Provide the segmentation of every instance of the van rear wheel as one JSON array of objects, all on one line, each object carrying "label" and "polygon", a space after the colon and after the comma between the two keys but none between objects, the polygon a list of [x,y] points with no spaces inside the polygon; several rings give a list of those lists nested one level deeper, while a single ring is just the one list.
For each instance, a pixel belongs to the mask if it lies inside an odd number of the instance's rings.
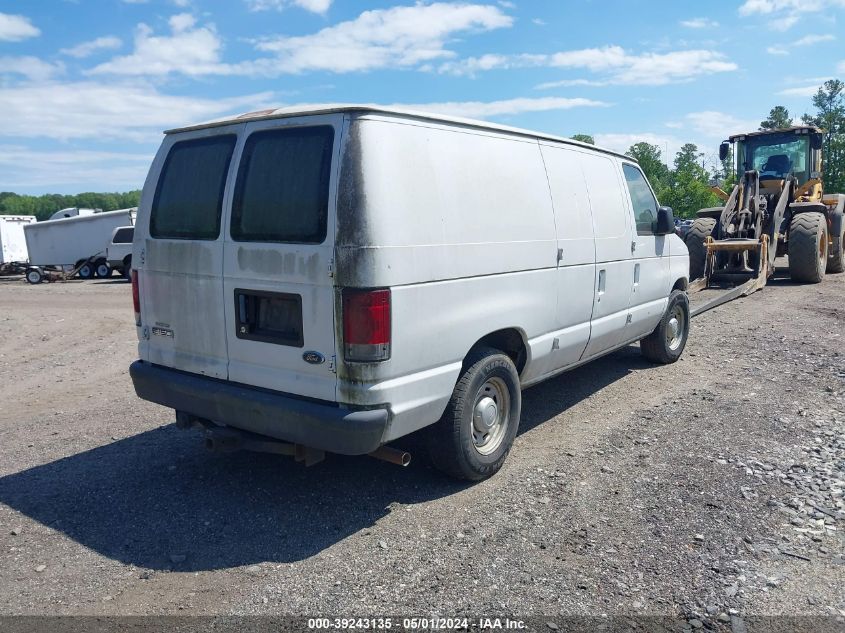
[{"label": "van rear wheel", "polygon": [[500,469],[512,445],[518,429],[521,407],[521,392],[518,374],[512,360],[498,349],[482,348],[472,352],[465,362],[463,371],[443,416],[430,430],[428,437],[429,456],[436,468],[457,479],[479,481],[490,477]]}]

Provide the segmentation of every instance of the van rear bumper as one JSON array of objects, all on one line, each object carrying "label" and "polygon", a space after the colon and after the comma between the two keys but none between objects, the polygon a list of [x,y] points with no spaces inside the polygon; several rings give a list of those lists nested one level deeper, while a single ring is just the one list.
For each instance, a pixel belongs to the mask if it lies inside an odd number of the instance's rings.
[{"label": "van rear bumper", "polygon": [[389,421],[387,409],[351,410],[304,400],[247,386],[174,370],[139,360],[131,364],[130,373],[136,393],[140,398],[217,423],[313,448],[346,455],[361,455],[371,452],[380,446]]}]

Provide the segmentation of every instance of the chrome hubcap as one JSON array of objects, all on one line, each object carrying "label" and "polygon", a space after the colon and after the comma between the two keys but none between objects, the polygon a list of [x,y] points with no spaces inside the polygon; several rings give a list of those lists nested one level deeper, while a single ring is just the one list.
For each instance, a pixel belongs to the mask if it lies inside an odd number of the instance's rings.
[{"label": "chrome hubcap", "polygon": [[473,425],[472,429],[474,446],[479,453],[485,455],[491,454],[501,446],[509,425],[509,393],[503,380],[494,377],[489,379],[478,392],[473,410]]},{"label": "chrome hubcap", "polygon": [[666,342],[670,350],[677,350],[681,344],[683,339],[686,318],[683,310],[681,306],[677,305],[672,309],[666,330]]}]

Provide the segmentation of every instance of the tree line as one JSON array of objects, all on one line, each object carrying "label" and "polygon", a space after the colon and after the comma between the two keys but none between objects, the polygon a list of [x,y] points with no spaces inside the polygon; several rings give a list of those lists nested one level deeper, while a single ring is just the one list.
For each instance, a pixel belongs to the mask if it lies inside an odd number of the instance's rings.
[{"label": "tree line", "polygon": [[[660,146],[641,141],[631,146],[626,153],[637,160],[652,185],[661,204],[672,207],[677,217],[693,217],[700,208],[722,206],[723,202],[711,190],[710,183],[716,181],[728,192],[736,180],[732,156],[714,166],[708,167],[704,153],[693,143],[684,144],[676,154],[671,166],[665,164]],[[823,132],[823,168],[822,177],[825,193],[845,193],[845,84],[836,78],[825,82],[811,99],[816,112],[804,114],[800,120],[801,124],[819,127]],[[773,130],[785,128],[798,124],[784,106],[779,105],[772,108],[766,118],[759,125],[759,130]],[[594,144],[593,136],[578,134],[571,137],[575,140]]]},{"label": "tree line", "polygon": [[141,190],[119,193],[99,193],[89,192],[71,195],[53,194],[45,194],[40,196],[24,195],[8,192],[0,192],[0,215],[34,215],[40,221],[48,218],[55,212],[61,209],[72,207],[100,209],[106,211],[129,208],[138,206],[140,200]]}]

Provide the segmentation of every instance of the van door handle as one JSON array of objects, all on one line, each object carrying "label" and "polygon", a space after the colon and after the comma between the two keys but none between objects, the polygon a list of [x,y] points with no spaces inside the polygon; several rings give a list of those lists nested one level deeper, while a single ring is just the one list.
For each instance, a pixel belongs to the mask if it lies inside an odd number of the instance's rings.
[{"label": "van door handle", "polygon": [[597,301],[600,302],[601,298],[605,291],[606,279],[606,270],[602,268],[599,272],[598,281],[597,297]]},{"label": "van door handle", "polygon": [[638,288],[640,280],[640,264],[636,262],[634,270],[634,275],[633,292],[636,292]]}]

